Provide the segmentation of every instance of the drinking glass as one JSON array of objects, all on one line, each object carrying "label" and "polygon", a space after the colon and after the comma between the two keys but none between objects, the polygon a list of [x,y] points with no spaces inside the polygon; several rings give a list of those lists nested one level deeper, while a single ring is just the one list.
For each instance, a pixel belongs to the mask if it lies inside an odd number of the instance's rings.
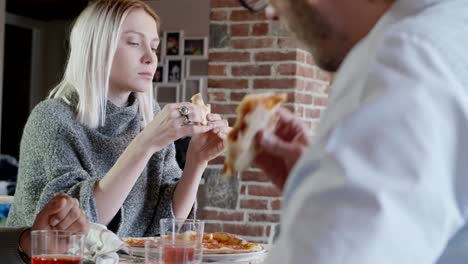
[{"label": "drinking glass", "polygon": [[160,244],[161,250],[160,259],[160,263],[167,264],[197,264],[201,263],[202,259],[204,222],[199,220],[189,219],[160,219],[160,231],[161,235]]},{"label": "drinking glass", "polygon": [[65,231],[49,230],[37,230],[31,232],[31,264],[78,264],[82,263],[84,247],[84,234]]}]

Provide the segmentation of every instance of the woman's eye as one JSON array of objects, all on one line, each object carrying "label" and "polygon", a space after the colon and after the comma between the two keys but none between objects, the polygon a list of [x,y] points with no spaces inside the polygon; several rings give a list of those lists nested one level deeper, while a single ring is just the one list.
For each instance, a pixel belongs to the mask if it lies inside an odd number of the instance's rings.
[{"label": "woman's eye", "polygon": [[157,53],[157,49],[156,48],[152,48],[152,51],[155,53]]},{"label": "woman's eye", "polygon": [[133,46],[137,46],[140,44],[136,42],[128,42],[129,45]]}]

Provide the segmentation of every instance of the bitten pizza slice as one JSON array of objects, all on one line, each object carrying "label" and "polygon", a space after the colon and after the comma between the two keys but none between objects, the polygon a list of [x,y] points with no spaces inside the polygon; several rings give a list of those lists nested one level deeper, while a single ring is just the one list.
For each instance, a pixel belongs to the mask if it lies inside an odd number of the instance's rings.
[{"label": "bitten pizza slice", "polygon": [[275,109],[281,104],[285,102],[287,98],[287,94],[262,93],[246,95],[236,110],[237,116],[236,122],[232,130],[229,134],[227,139],[226,154],[223,170],[223,175],[234,175],[236,171],[243,171],[249,166],[257,154],[258,150],[255,141],[255,136],[259,131],[273,129],[279,119],[275,115]]},{"label": "bitten pizza slice", "polygon": [[209,104],[205,104],[202,96],[199,92],[191,97],[191,102],[195,105],[199,106],[202,108],[202,112],[203,118],[202,125],[207,125],[208,123],[206,119],[207,114],[211,113],[211,105]]}]

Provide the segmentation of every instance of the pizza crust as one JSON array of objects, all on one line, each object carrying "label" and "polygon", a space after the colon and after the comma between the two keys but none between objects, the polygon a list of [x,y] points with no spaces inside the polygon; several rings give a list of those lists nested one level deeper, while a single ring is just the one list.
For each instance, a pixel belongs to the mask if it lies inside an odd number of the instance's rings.
[{"label": "pizza crust", "polygon": [[202,120],[201,124],[203,125],[207,125],[208,123],[206,117],[210,112],[211,114],[211,105],[209,104],[205,104],[202,96],[199,92],[191,97],[191,101],[193,104],[201,107],[202,115]]},{"label": "pizza crust", "polygon": [[274,128],[278,120],[274,113],[277,107],[286,101],[288,95],[284,94],[262,93],[264,94],[255,94],[247,95],[242,101],[237,109],[237,118],[233,130],[229,133],[226,146],[226,157],[223,169],[223,175],[232,176],[237,172],[245,170],[251,163],[258,153],[258,149],[255,143],[255,137],[258,132],[264,130],[270,130]]}]

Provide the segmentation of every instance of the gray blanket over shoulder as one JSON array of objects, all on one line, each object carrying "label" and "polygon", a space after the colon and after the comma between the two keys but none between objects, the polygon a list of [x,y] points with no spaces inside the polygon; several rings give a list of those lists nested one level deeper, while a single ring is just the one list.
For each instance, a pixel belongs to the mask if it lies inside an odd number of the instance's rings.
[{"label": "gray blanket over shoulder", "polygon": [[[96,129],[91,129],[78,122],[73,108],[61,99],[51,99],[41,102],[32,112],[25,127],[21,143],[18,182],[13,206],[8,219],[8,226],[31,226],[36,215],[55,194],[64,192],[78,199],[90,222],[97,222],[99,213],[96,207],[93,195],[93,188],[96,182],[103,178],[129,144],[141,130],[141,119],[138,109],[138,100],[131,96],[130,105],[125,107],[118,107],[108,101],[105,125]],[[175,145],[171,144],[154,154],[138,179],[117,215],[108,227],[122,237],[152,236],[159,233],[159,219],[173,216],[172,201],[174,188],[182,172],[175,161]],[[159,111],[159,107],[155,107],[155,114]]]}]

